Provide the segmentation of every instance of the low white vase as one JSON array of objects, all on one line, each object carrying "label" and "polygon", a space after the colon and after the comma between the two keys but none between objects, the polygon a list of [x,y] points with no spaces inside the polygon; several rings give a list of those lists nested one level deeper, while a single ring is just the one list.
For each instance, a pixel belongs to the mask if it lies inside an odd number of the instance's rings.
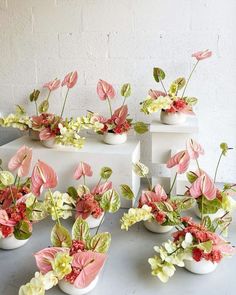
[{"label": "low white vase", "polygon": [[18,248],[22,246],[27,243],[29,239],[21,240],[16,239],[14,235],[12,234],[11,236],[4,238],[0,238],[0,248],[6,250],[10,250]]},{"label": "low white vase", "polygon": [[213,263],[213,262],[203,259],[198,262],[194,260],[185,260],[184,262],[185,266],[185,270],[186,269],[191,272],[197,274],[206,274],[210,273],[214,271],[218,265],[217,263]]},{"label": "low white vase", "polygon": [[152,232],[157,233],[166,233],[172,230],[173,228],[173,226],[166,226],[158,224],[155,220],[146,220],[148,221],[144,221],[144,224],[145,228]]},{"label": "low white vase", "polygon": [[[218,209],[216,213],[210,214],[203,214],[203,217],[208,216],[209,216],[212,221],[217,218],[219,218],[223,216],[226,212],[222,209]],[[201,219],[202,215],[201,217],[201,213],[198,207],[198,205],[196,205],[193,210],[197,217]]]},{"label": "low white vase", "polygon": [[34,141],[39,141],[40,140],[39,135],[39,131],[34,130],[30,128],[29,131],[29,138]]},{"label": "low white vase", "polygon": [[64,292],[67,294],[72,295],[79,295],[86,294],[93,290],[95,287],[98,281],[98,275],[87,287],[83,288],[78,288],[74,287],[74,285],[68,282],[64,279],[59,281],[58,284],[59,288]]},{"label": "low white vase", "polygon": [[[96,218],[91,215],[88,215],[90,216],[85,219],[85,220],[88,224],[89,228],[92,229],[98,227],[100,223],[101,223],[104,216],[104,212],[103,212],[100,217]],[[75,218],[77,218],[76,216],[75,214]]]},{"label": "low white vase", "polygon": [[53,148],[58,147],[58,144],[56,144],[55,139],[56,138],[50,138],[52,139],[45,140],[41,140],[42,145],[48,148]]},{"label": "low white vase", "polygon": [[172,125],[177,125],[185,123],[186,119],[186,115],[185,114],[180,112],[170,113],[167,112],[162,110],[160,116],[160,120],[163,124]]},{"label": "low white vase", "polygon": [[104,133],[103,136],[103,141],[107,144],[113,145],[117,145],[125,143],[127,140],[127,134],[126,132],[121,134],[110,133],[108,132],[109,133]]}]

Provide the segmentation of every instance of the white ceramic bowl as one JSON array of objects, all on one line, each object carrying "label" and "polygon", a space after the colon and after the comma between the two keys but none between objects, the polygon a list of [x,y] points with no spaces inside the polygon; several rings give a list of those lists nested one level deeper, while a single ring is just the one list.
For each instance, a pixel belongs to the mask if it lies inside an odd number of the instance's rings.
[{"label": "white ceramic bowl", "polygon": [[213,262],[203,259],[198,262],[194,260],[190,261],[191,260],[186,260],[184,261],[185,265],[185,268],[189,271],[196,274],[206,274],[210,273],[214,271],[218,265],[217,263],[213,263]]},{"label": "white ceramic bowl", "polygon": [[94,289],[98,281],[98,275],[87,287],[83,288],[77,288],[75,287],[71,284],[65,280],[64,279],[59,281],[58,284],[59,288],[64,292],[67,294],[72,295],[80,295],[89,293],[90,291]]},{"label": "white ceramic bowl", "polygon": [[112,145],[116,145],[125,143],[127,140],[127,133],[118,134],[112,133],[108,133],[110,132],[103,134],[103,141],[108,144]]},{"label": "white ceramic bowl", "polygon": [[58,145],[55,143],[55,138],[51,138],[53,139],[43,140],[41,141],[42,145],[48,148],[54,148]]},{"label": "white ceramic bowl", "polygon": [[[219,218],[223,216],[226,212],[222,209],[219,209],[216,213],[212,214],[203,214],[203,217],[208,216],[209,216],[212,221],[217,218]],[[197,204],[196,205],[193,210],[194,210],[194,212],[198,218],[201,218],[201,214]]]},{"label": "white ceramic bowl", "polygon": [[[102,220],[104,216],[104,211],[101,216],[99,218],[95,218],[91,215],[84,220],[88,223],[90,229],[98,227]],[[76,216],[75,217],[76,219]]]},{"label": "white ceramic bowl", "polygon": [[186,119],[186,115],[180,112],[170,113],[164,112],[166,111],[161,111],[160,116],[160,120],[163,124],[172,125],[177,125],[185,123]]},{"label": "white ceramic bowl", "polygon": [[10,250],[18,248],[22,246],[27,243],[29,239],[21,240],[16,239],[13,234],[12,235],[6,238],[0,238],[0,248],[6,250]]},{"label": "white ceramic bowl", "polygon": [[172,230],[173,226],[164,226],[159,224],[154,220],[146,220],[148,221],[144,221],[144,224],[145,228],[152,232],[157,233],[166,233]]},{"label": "white ceramic bowl", "polygon": [[39,131],[36,131],[30,128],[29,131],[29,138],[34,141],[39,141],[40,140],[39,137]]}]

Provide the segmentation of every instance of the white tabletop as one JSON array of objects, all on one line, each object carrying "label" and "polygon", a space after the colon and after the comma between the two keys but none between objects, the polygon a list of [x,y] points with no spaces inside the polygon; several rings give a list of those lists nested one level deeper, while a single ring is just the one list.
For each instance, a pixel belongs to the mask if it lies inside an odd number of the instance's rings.
[{"label": "white tabletop", "polygon": [[195,118],[190,117],[192,118],[188,118],[185,123],[178,125],[169,125],[161,123],[159,120],[154,120],[150,125],[150,129],[149,129],[151,133],[197,133],[198,131],[198,123],[197,118],[193,117]]}]

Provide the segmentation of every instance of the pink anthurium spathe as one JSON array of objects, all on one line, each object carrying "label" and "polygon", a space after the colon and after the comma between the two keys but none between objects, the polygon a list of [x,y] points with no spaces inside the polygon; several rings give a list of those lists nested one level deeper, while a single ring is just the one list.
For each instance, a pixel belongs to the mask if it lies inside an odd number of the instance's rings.
[{"label": "pink anthurium spathe", "polygon": [[188,139],[186,145],[187,150],[189,155],[191,159],[196,159],[200,156],[198,155],[202,155],[204,154],[204,150],[201,145],[194,140],[192,139]]},{"label": "pink anthurium spathe", "polygon": [[112,85],[103,80],[100,79],[97,84],[97,93],[99,97],[101,100],[105,100],[109,98],[110,99],[114,98],[116,93]]},{"label": "pink anthurium spathe", "polygon": [[4,210],[0,210],[0,225],[6,225],[4,226],[14,227],[17,223],[17,222],[13,220],[9,220],[9,218],[7,212]]},{"label": "pink anthurium spathe", "polygon": [[158,202],[165,201],[167,198],[166,192],[164,190],[162,186],[158,184],[154,187],[154,191],[143,191],[139,201],[139,207],[141,207],[145,204],[156,202]]},{"label": "pink anthurium spathe", "polygon": [[43,88],[47,88],[49,91],[53,91],[59,88],[61,83],[61,82],[60,80],[56,78],[56,79],[53,80],[49,82],[44,84],[43,87]]},{"label": "pink anthurium spathe", "polygon": [[97,194],[101,195],[105,193],[107,191],[111,189],[112,189],[113,186],[111,181],[107,182],[103,183],[105,184],[101,184],[99,185],[94,187],[92,191],[92,194]]},{"label": "pink anthurium spathe", "polygon": [[177,166],[177,173],[181,174],[187,171],[187,170],[189,166],[190,161],[190,157],[187,151],[186,150],[182,150],[184,151],[179,152],[168,160],[167,164],[167,168],[171,168],[175,166]]},{"label": "pink anthurium spathe", "polygon": [[44,274],[52,270],[52,266],[51,261],[53,261],[57,253],[62,252],[68,252],[69,254],[69,250],[68,248],[56,247],[48,247],[50,248],[46,248],[38,252],[34,255],[36,260],[36,264],[40,271]]},{"label": "pink anthurium spathe", "polygon": [[106,254],[89,251],[85,252],[80,252],[76,253],[73,257],[72,266],[73,267],[80,269],[80,273],[79,274],[74,282],[74,286],[77,288],[84,288],[88,286],[96,277],[103,266],[107,257],[107,255]]},{"label": "pink anthurium spathe", "polygon": [[18,169],[18,172],[17,173],[19,177],[26,177],[29,173],[32,157],[32,148],[30,148],[26,146],[22,146],[10,160],[8,164],[8,167],[10,171],[16,171],[14,170]]},{"label": "pink anthurium spathe", "polygon": [[197,198],[201,196],[203,196],[207,198],[208,200],[212,200],[216,198],[217,189],[212,179],[206,174],[202,174],[201,176],[196,179],[196,180],[192,185],[189,190],[190,194],[193,198]]},{"label": "pink anthurium spathe", "polygon": [[192,57],[195,57],[197,60],[198,61],[208,58],[212,56],[212,52],[207,49],[208,50],[200,51],[196,52],[192,54]]},{"label": "pink anthurium spathe", "polygon": [[38,161],[33,170],[31,178],[31,187],[32,193],[36,195],[37,196],[39,196],[43,189],[48,188],[54,188],[56,187],[58,182],[57,180],[57,176],[54,170],[50,166],[43,162],[39,160]]},{"label": "pink anthurium spathe", "polygon": [[76,169],[76,170],[73,177],[74,177],[74,179],[78,180],[83,176],[87,176],[89,177],[93,175],[93,172],[90,165],[84,162],[80,162],[77,168]]},{"label": "pink anthurium spathe", "polygon": [[55,138],[56,134],[55,136],[55,133],[52,132],[50,128],[44,128],[44,129],[40,131],[39,135],[39,139],[42,141],[43,141]]},{"label": "pink anthurium spathe", "polygon": [[162,91],[154,90],[150,89],[148,93],[149,95],[152,99],[156,99],[161,96],[166,96],[166,93]]},{"label": "pink anthurium spathe", "polygon": [[77,71],[73,71],[75,72],[71,72],[66,75],[61,84],[61,86],[65,86],[66,85],[68,89],[73,88],[77,82],[78,78],[78,74]]},{"label": "pink anthurium spathe", "polygon": [[123,124],[126,120],[128,113],[128,109],[127,105],[123,105],[125,106],[120,107],[116,110],[115,111],[111,118],[118,126]]}]

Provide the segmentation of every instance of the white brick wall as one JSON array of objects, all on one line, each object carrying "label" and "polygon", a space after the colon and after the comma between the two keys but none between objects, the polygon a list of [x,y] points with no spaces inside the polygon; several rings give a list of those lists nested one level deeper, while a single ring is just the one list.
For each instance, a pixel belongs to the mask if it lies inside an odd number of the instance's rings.
[{"label": "white brick wall", "polygon": [[[151,118],[139,113],[139,103],[145,96],[149,87],[158,88],[152,78],[152,66],[160,66],[166,70],[169,82],[179,75],[188,75],[192,62],[190,56],[193,51],[208,48],[214,52],[214,56],[200,65],[187,92],[199,98],[198,113],[200,124],[200,141],[205,145],[208,157],[205,162],[208,170],[212,171],[217,155],[217,144],[223,140],[236,148],[236,90],[235,86],[236,74],[236,40],[235,33],[236,21],[235,17],[236,0],[223,1],[219,0],[66,0],[0,0],[0,111],[6,113],[12,110],[14,104],[18,103],[25,104],[29,111],[34,108],[28,104],[27,97],[32,88],[39,87],[45,82],[56,77],[63,77],[68,71],[77,69],[79,73],[79,86],[72,90],[67,109],[67,115],[81,115],[88,109],[106,112],[106,104],[99,101],[96,95],[96,82],[100,77],[114,84],[117,89],[125,82],[131,82],[133,87],[133,96],[129,98],[130,112],[135,118],[150,122]],[[228,159],[225,159],[225,168],[221,168],[219,180],[236,181],[236,152],[232,152]],[[143,160],[148,164],[149,136],[145,134],[142,138],[142,149]],[[52,94],[52,101],[55,105],[55,111],[59,111],[62,93],[58,92]]]}]

